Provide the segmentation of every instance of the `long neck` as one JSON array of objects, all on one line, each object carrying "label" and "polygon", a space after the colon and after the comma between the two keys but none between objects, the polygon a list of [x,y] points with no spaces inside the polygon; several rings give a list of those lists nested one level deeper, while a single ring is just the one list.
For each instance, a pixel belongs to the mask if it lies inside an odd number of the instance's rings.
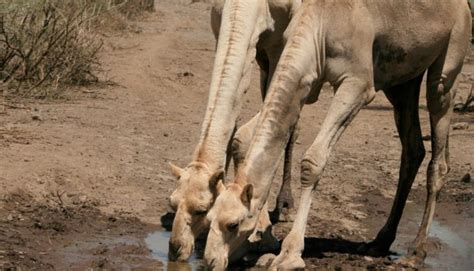
[{"label": "long neck", "polygon": [[250,65],[255,56],[257,39],[260,33],[259,28],[263,28],[261,14],[262,10],[260,1],[239,0],[225,1],[222,13],[222,17],[214,66],[209,94],[207,109],[203,123],[199,143],[194,154],[194,160],[203,161],[213,168],[223,166],[225,162],[226,148],[232,135],[236,120],[241,108],[241,100],[244,91],[249,85]]},{"label": "long neck", "polygon": [[255,132],[243,165],[237,174],[236,182],[251,182],[254,186],[254,199],[258,199],[258,209],[262,207],[267,198],[274,175],[283,156],[284,150],[289,138],[291,128],[296,124],[301,110],[312,84],[316,80],[322,80],[322,73],[324,65],[324,37],[322,29],[322,22],[314,19],[311,10],[300,11],[289,26],[289,37],[270,86]]}]

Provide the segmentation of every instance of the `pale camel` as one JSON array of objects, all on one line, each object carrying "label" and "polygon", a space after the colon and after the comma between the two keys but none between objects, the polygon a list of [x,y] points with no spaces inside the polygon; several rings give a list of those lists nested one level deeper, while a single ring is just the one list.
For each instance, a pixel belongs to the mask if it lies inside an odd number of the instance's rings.
[{"label": "pale camel", "polygon": [[423,76],[427,70],[427,98],[430,117],[432,138],[432,158],[428,167],[427,188],[428,194],[423,219],[412,249],[405,260],[422,259],[425,254],[423,248],[433,216],[437,197],[445,181],[445,177],[449,169],[448,148],[448,138],[449,126],[455,92],[454,84],[468,49],[471,26],[471,16],[466,0],[382,0],[378,1],[324,0],[306,0],[302,5],[292,20],[285,34],[287,42],[274,75],[249,149],[235,179],[218,197],[208,216],[211,223],[205,251],[205,260],[209,266],[218,270],[226,267],[228,259],[253,231],[256,219],[266,200],[278,162],[282,157],[282,150],[288,140],[290,128],[297,122],[304,103],[314,99],[320,93],[312,85],[320,86],[327,80],[335,89],[335,95],[326,117],[314,142],[304,155],[301,164],[301,183],[302,189],[299,207],[292,229],[283,242],[280,254],[269,263],[271,269],[292,269],[305,267],[301,256],[304,246],[304,235],[313,192],[322,174],[332,149],[345,129],[363,106],[371,101],[378,90],[382,90],[394,107],[396,125],[401,138],[402,152],[399,182],[393,206],[387,222],[374,240],[361,248],[361,252],[378,255],[387,253],[396,235],[396,231],[412,184],[425,154],[418,114],[419,91]]},{"label": "pale camel", "polygon": [[[301,4],[301,0],[272,0],[268,1],[242,0],[214,0],[211,12],[211,26],[217,40],[216,53],[207,109],[203,123],[199,143],[195,149],[191,164],[183,169],[171,164],[173,175],[179,179],[177,188],[170,197],[170,204],[176,213],[173,223],[171,237],[169,243],[169,257],[173,260],[187,260],[192,252],[195,239],[210,226],[206,218],[206,214],[216,198],[229,163],[230,152],[232,147],[235,168],[237,168],[252,136],[257,117],[242,127],[234,136],[236,120],[241,108],[241,98],[249,86],[251,63],[255,57],[261,69],[261,89],[263,98],[284,45],[282,36],[294,11]],[[287,146],[283,183],[278,199],[274,218],[287,219],[289,210],[293,207],[293,200],[291,196],[291,152],[293,139]],[[265,211],[261,216],[259,226],[253,241],[257,241],[263,233],[268,239],[270,248],[278,243],[271,235],[271,222]]]}]

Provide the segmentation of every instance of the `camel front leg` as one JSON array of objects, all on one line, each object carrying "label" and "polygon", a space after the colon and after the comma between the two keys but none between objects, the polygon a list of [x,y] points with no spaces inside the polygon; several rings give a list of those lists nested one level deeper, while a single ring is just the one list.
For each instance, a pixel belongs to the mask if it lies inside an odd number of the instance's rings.
[{"label": "camel front leg", "polygon": [[294,224],[290,232],[283,242],[280,254],[275,258],[271,264],[270,269],[274,270],[281,269],[296,269],[305,267],[305,263],[301,257],[304,247],[304,236],[313,193],[326,165],[328,158],[333,147],[347,126],[359,111],[361,107],[372,99],[375,93],[366,81],[355,78],[348,78],[342,83],[337,92],[329,109],[328,114],[315,141],[305,154],[301,163],[301,191],[300,201]]},{"label": "camel front leg", "polygon": [[270,213],[270,218],[272,223],[283,222],[289,222],[294,221],[293,210],[294,212],[294,202],[292,194],[292,188],[291,184],[292,178],[292,164],[293,148],[298,137],[299,133],[299,127],[298,122],[292,130],[289,141],[286,146],[285,151],[284,163],[282,184],[279,192],[277,197],[275,209]]}]

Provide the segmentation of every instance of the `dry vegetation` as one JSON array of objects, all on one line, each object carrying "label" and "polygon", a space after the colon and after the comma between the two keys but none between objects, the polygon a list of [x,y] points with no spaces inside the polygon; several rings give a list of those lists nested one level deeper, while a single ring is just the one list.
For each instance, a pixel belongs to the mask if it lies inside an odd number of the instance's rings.
[{"label": "dry vegetation", "polygon": [[97,55],[101,48],[102,42],[97,33],[105,31],[125,29],[128,19],[136,17],[144,11],[150,11],[154,9],[154,0],[0,0],[0,88],[10,96],[22,96],[42,98],[47,97],[57,97],[66,87],[89,84],[98,81],[97,74],[100,68]]}]

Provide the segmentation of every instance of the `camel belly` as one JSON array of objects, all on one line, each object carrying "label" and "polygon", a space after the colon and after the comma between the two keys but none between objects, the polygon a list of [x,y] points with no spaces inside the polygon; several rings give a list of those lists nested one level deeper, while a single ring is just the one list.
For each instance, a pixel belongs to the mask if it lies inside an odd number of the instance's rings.
[{"label": "camel belly", "polygon": [[395,43],[388,43],[375,40],[373,47],[373,57],[374,79],[375,86],[377,90],[386,89],[405,82],[416,77],[425,71],[447,47],[439,45],[447,44],[447,38],[441,39],[430,46],[426,46],[426,43],[419,47],[415,44],[412,46],[401,46]]},{"label": "camel belly", "polygon": [[394,86],[407,81],[416,77],[425,71],[447,48],[452,30],[454,25],[459,18],[459,9],[455,9],[457,0],[442,1],[437,0],[415,2],[405,1],[398,2],[399,6],[397,13],[385,10],[380,7],[378,11],[383,10],[388,13],[383,16],[378,15],[372,17],[375,25],[375,35],[372,50],[375,85],[377,89],[382,89]]}]

